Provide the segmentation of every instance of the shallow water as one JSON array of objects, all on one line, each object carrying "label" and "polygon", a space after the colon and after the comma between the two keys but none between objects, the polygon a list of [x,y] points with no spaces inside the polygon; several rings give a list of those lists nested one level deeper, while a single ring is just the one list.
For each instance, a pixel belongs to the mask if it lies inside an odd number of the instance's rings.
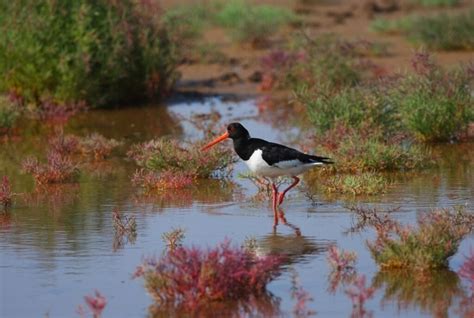
[{"label": "shallow water", "polygon": [[[2,317],[69,317],[76,316],[76,307],[83,302],[83,296],[97,289],[109,299],[103,317],[146,317],[151,300],[146,294],[142,280],[132,280],[131,275],[144,256],[160,255],[165,247],[160,235],[179,226],[186,231],[185,245],[211,246],[228,238],[239,245],[248,237],[256,237],[259,253],[279,253],[287,256],[287,270],[268,287],[273,297],[261,300],[256,315],[291,316],[295,301],[290,296],[292,270],[298,273],[302,287],[315,299],[307,305],[322,317],[349,317],[353,306],[341,286],[331,293],[325,252],[329,245],[335,243],[341,248],[356,251],[358,255],[357,271],[366,275],[368,284],[377,288],[374,298],[368,301],[366,307],[377,317],[402,317],[458,316],[459,299],[468,294],[466,282],[462,282],[455,273],[463,262],[463,257],[474,244],[473,236],[464,239],[458,252],[450,261],[450,271],[444,271],[425,284],[415,281],[411,278],[379,273],[365,245],[366,240],[375,236],[371,231],[349,235],[344,233],[352,224],[351,214],[344,206],[351,203],[372,203],[382,207],[401,207],[393,216],[406,223],[414,223],[418,214],[428,211],[432,208],[459,205],[474,206],[473,144],[450,145],[433,149],[438,155],[438,167],[418,173],[391,175],[395,182],[384,195],[359,198],[335,196],[329,197],[318,191],[317,185],[308,185],[313,196],[311,201],[300,190],[293,191],[282,207],[288,222],[273,229],[273,213],[268,203],[251,199],[257,190],[249,181],[238,178],[238,173],[247,171],[242,163],[236,163],[231,183],[212,181],[200,183],[199,187],[183,191],[177,194],[143,199],[131,185],[129,179],[136,167],[122,157],[129,144],[165,135],[174,135],[188,140],[201,137],[191,125],[179,119],[192,113],[208,113],[214,110],[222,114],[221,123],[240,120],[253,135],[277,142],[291,139],[297,132],[280,118],[272,127],[272,111],[260,115],[253,99],[226,102],[214,97],[192,101],[178,100],[167,105],[115,110],[100,110],[74,118],[65,131],[80,134],[97,131],[105,136],[123,140],[125,144],[113,158],[99,165],[86,163],[79,183],[52,187],[47,193],[35,193],[32,178],[19,172],[19,163],[26,155],[43,153],[46,140],[41,127],[30,124],[21,140],[2,145],[0,152],[0,175],[7,174],[11,179],[16,193],[20,193],[9,213],[1,216],[0,225],[0,296]],[[136,216],[138,237],[134,243],[114,241],[112,212],[117,206],[123,214]]]}]

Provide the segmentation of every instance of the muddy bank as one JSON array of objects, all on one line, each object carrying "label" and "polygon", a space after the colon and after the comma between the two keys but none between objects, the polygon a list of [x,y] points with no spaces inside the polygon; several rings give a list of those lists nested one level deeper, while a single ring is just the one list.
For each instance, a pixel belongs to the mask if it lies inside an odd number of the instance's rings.
[{"label": "muddy bank", "polygon": [[[303,32],[316,37],[320,34],[331,33],[348,40],[364,40],[382,44],[386,47],[387,55],[370,58],[388,73],[400,72],[410,68],[413,53],[422,46],[409,42],[403,35],[385,35],[376,33],[370,30],[370,24],[376,17],[382,17],[394,19],[413,14],[422,15],[438,14],[442,12],[451,13],[465,12],[474,6],[474,1],[462,1],[455,7],[433,7],[427,8],[411,4],[407,1],[359,1],[353,0],[341,1],[250,1],[258,4],[271,4],[286,8],[297,14],[300,19],[300,23],[288,27],[271,38],[267,46],[256,48],[251,45],[236,43],[223,29],[212,27],[205,30],[202,41],[215,50],[216,57],[204,62],[198,59],[188,60],[178,68],[181,74],[177,87],[178,92],[187,92],[192,91],[204,93],[228,93],[255,95],[261,93],[261,58],[272,51],[283,48],[290,41],[299,34]],[[472,61],[472,51],[454,51],[448,52],[438,51],[433,54],[441,65],[450,67]],[[164,1],[163,6],[168,9],[179,4],[189,4],[195,2],[183,0],[181,1]]]}]

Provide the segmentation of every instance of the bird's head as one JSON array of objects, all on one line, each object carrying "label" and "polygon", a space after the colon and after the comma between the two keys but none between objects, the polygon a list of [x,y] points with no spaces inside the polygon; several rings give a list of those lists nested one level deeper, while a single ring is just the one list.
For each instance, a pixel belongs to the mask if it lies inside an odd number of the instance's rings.
[{"label": "bird's head", "polygon": [[239,139],[246,139],[250,138],[250,135],[248,131],[244,126],[239,123],[232,123],[227,126],[226,132],[209,143],[202,148],[200,149],[202,150],[206,150],[210,148],[216,144],[224,140],[229,138],[234,140]]}]

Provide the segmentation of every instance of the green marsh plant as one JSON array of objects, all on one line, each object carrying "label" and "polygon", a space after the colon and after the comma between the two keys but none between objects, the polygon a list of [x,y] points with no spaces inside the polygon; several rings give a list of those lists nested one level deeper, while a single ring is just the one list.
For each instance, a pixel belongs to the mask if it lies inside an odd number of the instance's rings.
[{"label": "green marsh plant", "polygon": [[377,18],[373,20],[370,25],[370,29],[375,32],[383,33],[388,34],[398,34],[408,32],[412,27],[414,23],[418,17],[413,15],[410,15],[397,19]]},{"label": "green marsh plant", "polygon": [[427,7],[449,7],[458,5],[461,2],[458,0],[411,0],[412,3]]},{"label": "green marsh plant", "polygon": [[377,19],[371,24],[371,29],[377,32],[388,33],[395,33],[403,34],[411,41],[422,44],[430,49],[447,50],[470,50],[474,48],[474,11],[472,8],[470,11],[459,14],[450,14],[442,13],[431,16],[410,16],[396,20],[388,20],[383,18]]},{"label": "green marsh plant", "polygon": [[474,97],[472,93],[474,78],[474,64],[463,65],[464,67],[448,71],[437,65],[428,53],[421,51],[416,53],[412,60],[414,72],[406,75],[390,93],[390,100],[399,113],[401,121],[405,129],[420,139],[428,141],[448,141],[466,129],[468,125],[474,118]]},{"label": "green marsh plant", "polygon": [[403,269],[408,269],[418,271],[423,271],[443,268],[447,268],[449,258],[455,254],[462,240],[474,230],[474,214],[461,207],[457,207],[450,209],[440,209],[425,213],[418,217],[418,228],[408,225],[403,225],[395,221],[380,224],[376,222],[375,227],[377,234],[375,241],[368,241],[367,244],[372,255],[376,262],[382,270]]},{"label": "green marsh plant", "polygon": [[10,100],[8,96],[2,95],[0,93],[0,135],[7,133],[13,128],[20,114],[18,107]]},{"label": "green marsh plant", "polygon": [[319,132],[324,132],[334,128],[336,124],[357,129],[369,126],[376,127],[382,126],[386,128],[394,122],[394,109],[375,88],[357,87],[345,87],[335,91],[331,90],[330,86],[322,85],[316,88],[304,86],[295,92],[298,100],[306,106],[309,118]]},{"label": "green marsh plant", "polygon": [[225,176],[230,173],[229,166],[235,161],[231,151],[226,148],[216,147],[215,151],[211,149],[204,157],[198,145],[185,145],[175,140],[164,138],[152,140],[141,144],[134,145],[128,153],[129,157],[133,159],[139,166],[152,171],[160,172],[165,171],[182,172],[197,178],[211,178],[216,175]]},{"label": "green marsh plant", "polygon": [[333,158],[337,164],[325,170],[331,172],[357,173],[364,172],[391,171],[403,171],[422,168],[429,166],[433,164],[430,153],[424,146],[408,141],[401,141],[384,137],[381,133],[370,129],[364,129],[358,130],[342,125],[336,125],[334,128],[322,134],[316,136],[314,142],[317,146],[317,153],[323,153]]},{"label": "green marsh plant", "polygon": [[324,188],[327,193],[333,193],[357,195],[374,195],[384,193],[388,186],[388,182],[386,178],[379,174],[371,172],[365,172],[360,174],[338,175],[340,174],[330,176],[322,182]]},{"label": "green marsh plant", "polygon": [[235,159],[230,149],[222,147],[215,147],[206,153],[206,156],[202,156],[199,145],[187,145],[176,140],[161,138],[139,144],[133,145],[127,154],[140,168],[136,170],[132,178],[132,183],[137,186],[141,187],[145,192],[150,193],[154,191],[161,192],[186,188],[199,181],[197,179],[221,178],[226,179],[230,174]]},{"label": "green marsh plant", "polygon": [[38,106],[45,102],[50,102],[60,105],[74,104],[82,101],[91,106],[99,106],[121,104],[140,99],[162,96],[171,86],[176,78],[177,55],[178,51],[176,43],[171,43],[169,33],[161,19],[162,13],[156,1],[93,1],[85,0],[75,1],[21,0],[2,3],[0,13],[0,71],[3,75],[0,79],[0,92],[13,92],[22,97],[27,104]]},{"label": "green marsh plant", "polygon": [[229,30],[234,38],[241,42],[247,42],[256,45],[261,45],[268,41],[269,37],[274,34],[282,27],[296,20],[295,15],[287,9],[269,5],[259,5],[251,4],[246,1],[240,0],[232,0],[227,2],[223,2],[215,16],[215,20],[217,24]]},{"label": "green marsh plant", "polygon": [[[414,56],[412,60],[413,71],[399,74],[391,77],[381,78],[373,82],[361,84],[355,87],[346,87],[336,90],[327,85],[313,86],[306,84],[296,91],[296,99],[306,106],[308,117],[314,125],[316,131],[321,135],[333,129],[332,133],[341,134],[335,130],[339,126],[356,134],[368,136],[367,140],[386,140],[395,139],[407,141],[411,139],[417,139],[423,141],[449,141],[456,138],[460,134],[464,132],[474,117],[474,97],[471,92],[474,81],[474,65],[471,63],[449,71],[436,64],[431,56],[426,51],[419,51]],[[371,151],[378,151],[377,146],[372,144]],[[346,142],[346,138],[336,139]]]}]

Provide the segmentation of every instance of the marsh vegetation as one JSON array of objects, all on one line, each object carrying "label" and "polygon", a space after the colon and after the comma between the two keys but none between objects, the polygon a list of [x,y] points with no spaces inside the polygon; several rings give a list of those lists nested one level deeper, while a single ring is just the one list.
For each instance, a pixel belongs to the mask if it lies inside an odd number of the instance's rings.
[{"label": "marsh vegetation", "polygon": [[[464,1],[395,1],[388,7],[376,1],[370,6],[355,2],[283,1],[278,5],[264,1],[183,1],[178,7],[171,1],[0,1],[0,139],[0,220],[1,274],[10,290],[1,299],[5,315],[67,317],[76,313],[82,316],[210,316],[217,312],[227,316],[301,317],[338,315],[354,317],[420,315],[471,317],[473,309],[473,172],[474,68],[472,63],[473,5]],[[333,159],[335,164],[304,174],[302,183],[274,213],[269,208],[270,181],[248,174],[234,154],[231,143],[222,143],[203,154],[201,147],[233,121],[243,122],[252,135]],[[289,183],[282,177],[277,184]]]}]

